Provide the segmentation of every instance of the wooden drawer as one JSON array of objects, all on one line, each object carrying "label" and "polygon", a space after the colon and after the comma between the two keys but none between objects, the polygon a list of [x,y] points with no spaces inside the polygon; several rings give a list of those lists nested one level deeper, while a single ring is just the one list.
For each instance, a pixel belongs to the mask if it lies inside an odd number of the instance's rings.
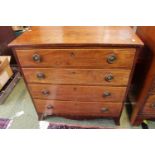
[{"label": "wooden drawer", "polygon": [[155,95],[150,95],[147,100],[143,109],[141,113],[145,115],[150,115],[155,117]]},{"label": "wooden drawer", "polygon": [[62,115],[80,116],[110,116],[112,117],[119,116],[122,107],[122,103],[120,102],[86,102],[70,101],[66,101],[50,100],[46,100],[34,99],[34,103],[37,111],[39,113],[43,113],[49,115]]},{"label": "wooden drawer", "polygon": [[[97,85],[113,85],[118,86],[116,85],[126,86],[128,82],[130,71],[131,70],[127,70],[119,69],[121,70],[115,69],[59,69],[47,68],[49,69],[43,68],[23,68],[23,70],[24,76],[25,76],[28,83],[40,83],[59,84],[78,84]],[[108,79],[111,78],[113,79]]]},{"label": "wooden drawer", "polygon": [[16,53],[19,61],[22,67],[69,67],[92,68],[131,68],[132,66],[135,53],[135,49],[130,48],[132,49],[42,49],[22,50],[16,50]]},{"label": "wooden drawer", "polygon": [[151,88],[149,92],[149,94],[154,94],[155,96],[155,75],[154,75],[152,83]]},{"label": "wooden drawer", "polygon": [[87,101],[121,101],[123,100],[126,88],[127,87],[117,87],[99,86],[87,86],[69,85],[57,85],[39,84],[30,84],[28,85],[33,98],[42,99],[47,99],[64,100],[68,100]]}]

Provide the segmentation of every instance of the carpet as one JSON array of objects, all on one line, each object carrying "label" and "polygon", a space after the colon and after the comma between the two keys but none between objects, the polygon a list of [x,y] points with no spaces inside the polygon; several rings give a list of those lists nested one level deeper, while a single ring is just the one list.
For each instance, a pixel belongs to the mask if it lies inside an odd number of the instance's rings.
[{"label": "carpet", "polygon": [[90,125],[86,126],[76,124],[75,126],[75,124],[71,124],[57,123],[52,123],[50,122],[48,126],[48,129],[111,129],[113,128],[109,128],[100,126],[88,126]]},{"label": "carpet", "polygon": [[11,121],[10,119],[4,118],[0,118],[0,129],[7,129],[8,128]]}]

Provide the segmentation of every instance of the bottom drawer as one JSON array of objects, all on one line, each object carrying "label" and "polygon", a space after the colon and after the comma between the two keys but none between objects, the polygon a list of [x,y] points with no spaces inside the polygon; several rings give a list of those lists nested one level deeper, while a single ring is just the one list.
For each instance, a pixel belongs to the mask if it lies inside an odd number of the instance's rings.
[{"label": "bottom drawer", "polygon": [[141,113],[141,114],[145,115],[149,115],[150,116],[155,117],[155,95],[150,95],[147,100]]},{"label": "bottom drawer", "polygon": [[66,116],[64,115],[71,116],[104,116],[115,117],[119,116],[120,112],[121,112],[122,104],[121,102],[86,102],[70,101],[66,101],[50,100],[46,100],[34,99],[34,103],[37,111],[39,113],[43,113],[49,115],[53,115]]}]

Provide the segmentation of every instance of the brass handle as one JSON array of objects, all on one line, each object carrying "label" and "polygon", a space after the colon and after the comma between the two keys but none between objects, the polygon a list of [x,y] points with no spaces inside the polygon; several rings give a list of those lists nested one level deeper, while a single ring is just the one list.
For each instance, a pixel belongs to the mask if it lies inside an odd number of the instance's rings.
[{"label": "brass handle", "polygon": [[155,108],[155,103],[152,103],[151,106],[154,110]]},{"label": "brass handle", "polygon": [[104,92],[103,95],[103,97],[106,97],[111,96],[111,93],[109,92]]},{"label": "brass handle", "polygon": [[107,62],[110,64],[115,63],[113,62],[117,59],[116,55],[113,54],[109,56],[108,55]]},{"label": "brass handle", "polygon": [[105,76],[105,80],[109,82],[113,80],[114,78],[112,74],[109,74]]},{"label": "brass handle", "polygon": [[38,62],[42,61],[41,60],[41,56],[38,54],[34,54],[32,57],[33,61]]},{"label": "brass handle", "polygon": [[109,111],[109,109],[105,107],[101,109],[101,113],[102,111],[104,113]]},{"label": "brass handle", "polygon": [[51,105],[47,105],[47,109],[49,110],[55,108]]},{"label": "brass handle", "polygon": [[45,74],[41,72],[38,72],[40,73],[36,73],[38,74],[36,75],[38,79],[45,79]]},{"label": "brass handle", "polygon": [[51,93],[47,90],[43,90],[42,93],[44,96],[47,96]]}]

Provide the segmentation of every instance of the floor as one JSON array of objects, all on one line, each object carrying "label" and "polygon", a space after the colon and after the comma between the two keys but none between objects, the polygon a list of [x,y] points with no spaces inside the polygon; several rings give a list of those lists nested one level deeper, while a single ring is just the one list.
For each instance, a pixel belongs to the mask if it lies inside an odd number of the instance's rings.
[{"label": "floor", "polygon": [[[9,128],[12,129],[38,129],[40,128],[40,124],[35,110],[31,99],[29,94],[25,86],[23,79],[21,79],[15,87],[12,92],[9,96],[5,101],[4,103],[0,105],[0,118],[9,118],[13,120]],[[100,119],[88,120],[72,120],[61,117],[51,117],[46,119],[45,121],[52,122],[75,123],[74,124],[88,125],[95,126],[95,125],[113,128],[118,128],[125,129],[136,128],[141,129],[141,126],[136,127],[132,127],[129,122],[129,119],[125,107],[124,109],[121,118],[120,122],[120,126],[116,126],[113,121],[113,120]],[[152,121],[148,122],[149,126],[149,128],[155,128],[155,122],[150,122]]]}]

